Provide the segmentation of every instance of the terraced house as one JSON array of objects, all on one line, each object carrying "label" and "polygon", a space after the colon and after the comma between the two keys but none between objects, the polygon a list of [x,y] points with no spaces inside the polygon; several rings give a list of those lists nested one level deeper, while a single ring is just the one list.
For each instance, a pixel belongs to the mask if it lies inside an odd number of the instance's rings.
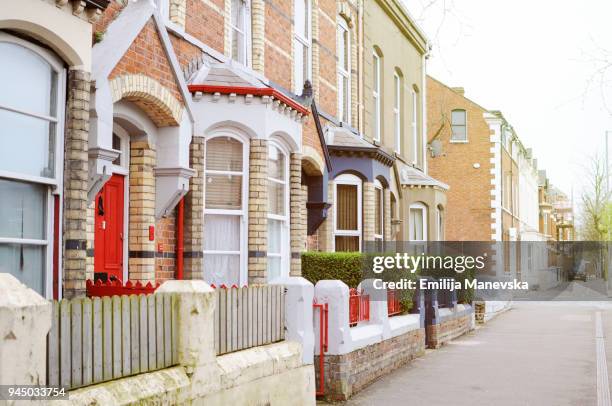
[{"label": "terraced house", "polygon": [[[447,185],[427,175],[425,131],[425,74],[428,45],[427,39],[399,1],[368,1],[363,4],[362,38],[357,47],[351,46],[354,36],[348,30],[354,23],[350,20],[340,20],[338,31],[339,56],[345,55],[345,49],[351,50],[351,57],[341,58],[338,73],[339,93],[343,89],[358,89],[358,108],[342,113],[342,102],[351,96],[338,95],[341,122],[339,127],[327,129],[326,138],[332,162],[331,180],[328,195],[332,208],[319,232],[319,241],[327,241],[318,248],[340,251],[360,251],[366,242],[403,240],[408,241],[438,240],[443,237]],[[353,83],[354,77],[344,74],[355,69],[358,71],[358,83]]]}]

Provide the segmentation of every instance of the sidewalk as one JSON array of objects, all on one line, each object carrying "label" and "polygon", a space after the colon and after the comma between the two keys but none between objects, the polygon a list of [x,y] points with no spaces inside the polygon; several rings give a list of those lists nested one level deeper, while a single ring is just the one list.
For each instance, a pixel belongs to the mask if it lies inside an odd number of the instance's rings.
[{"label": "sidewalk", "polygon": [[[593,405],[597,403],[595,341],[595,316],[598,306],[580,302],[532,303],[516,303],[515,309],[501,315],[483,327],[437,350],[428,352],[425,356],[375,383],[345,404],[354,406],[369,405],[464,405],[468,406],[487,405]],[[603,309],[604,324],[612,323],[612,307]],[[612,324],[603,328],[611,332]]]}]

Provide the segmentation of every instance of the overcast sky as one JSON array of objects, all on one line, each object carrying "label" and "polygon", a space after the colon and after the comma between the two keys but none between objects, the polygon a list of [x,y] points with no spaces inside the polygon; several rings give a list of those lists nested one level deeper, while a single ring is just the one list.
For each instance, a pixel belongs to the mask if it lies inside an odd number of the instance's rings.
[{"label": "overcast sky", "polygon": [[[409,10],[428,36],[434,48],[428,63],[428,74],[451,86],[465,87],[466,96],[488,109],[502,111],[526,146],[533,148],[540,169],[546,169],[550,180],[569,195],[573,187],[575,201],[579,199],[586,158],[600,151],[603,155],[605,130],[612,130],[612,85],[601,91],[600,77],[596,75],[589,89],[589,80],[602,64],[595,59],[612,58],[612,1],[608,0],[404,0]],[[610,96],[607,107],[602,94]],[[612,80],[612,68],[605,79]]]}]

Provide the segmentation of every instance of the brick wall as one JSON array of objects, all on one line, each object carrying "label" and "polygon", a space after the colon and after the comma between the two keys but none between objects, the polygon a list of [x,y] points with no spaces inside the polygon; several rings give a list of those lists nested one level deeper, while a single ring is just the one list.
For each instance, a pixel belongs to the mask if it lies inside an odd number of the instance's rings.
[{"label": "brick wall", "polygon": [[155,280],[161,283],[170,279],[174,279],[176,268],[176,208],[170,215],[157,221],[156,226],[156,236]]},{"label": "brick wall", "polygon": [[472,321],[473,309],[470,308],[468,311],[464,311],[461,315],[454,315],[445,319],[440,323],[426,326],[427,334],[427,344],[428,348],[438,348],[447,342],[464,334],[472,330]]},{"label": "brick wall", "polygon": [[[434,158],[428,157],[429,175],[449,185],[445,210],[445,239],[451,241],[491,241],[491,197],[493,175],[490,173],[493,168],[491,148],[494,144],[490,140],[491,131],[483,117],[485,109],[433,78],[427,78],[428,136],[429,143],[435,137],[441,141],[443,155]],[[450,118],[452,109],[465,109],[467,113],[467,121],[468,143],[450,143]],[[473,164],[479,164],[480,168],[475,168]]]},{"label": "brick wall", "polygon": [[[324,363],[325,381],[325,396],[328,401],[344,401],[364,388],[379,378],[387,374],[417,357],[424,354],[425,346],[425,329],[418,329],[343,355],[325,355]],[[319,356],[315,356],[314,364],[318,383],[319,366]]]}]

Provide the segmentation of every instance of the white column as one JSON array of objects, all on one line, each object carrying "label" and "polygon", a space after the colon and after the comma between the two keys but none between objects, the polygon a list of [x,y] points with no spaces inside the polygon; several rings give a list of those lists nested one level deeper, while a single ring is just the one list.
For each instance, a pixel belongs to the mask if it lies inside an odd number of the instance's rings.
[{"label": "white column", "polygon": [[313,364],[314,358],[315,338],[313,322],[313,311],[314,285],[303,277],[286,277],[273,280],[270,285],[282,285],[286,288],[285,305],[285,323],[286,329],[285,338],[286,340],[299,342],[302,346],[302,356],[304,364]]}]

